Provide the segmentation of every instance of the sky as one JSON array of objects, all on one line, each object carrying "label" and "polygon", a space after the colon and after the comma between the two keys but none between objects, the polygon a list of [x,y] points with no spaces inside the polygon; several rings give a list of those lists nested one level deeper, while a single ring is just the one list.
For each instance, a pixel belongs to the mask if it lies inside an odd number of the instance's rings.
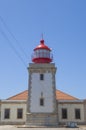
[{"label": "sky", "polygon": [[39,44],[43,33],[43,37],[45,41],[45,44],[51,48],[52,48],[52,51],[54,59],[53,62],[54,62],[56,67],[57,67],[56,80],[56,88],[71,95],[81,99],[86,99],[86,0],[0,0],[0,99],[5,99],[16,94],[28,89],[28,73],[27,68],[32,61],[31,60],[31,56],[33,52],[33,49]]}]

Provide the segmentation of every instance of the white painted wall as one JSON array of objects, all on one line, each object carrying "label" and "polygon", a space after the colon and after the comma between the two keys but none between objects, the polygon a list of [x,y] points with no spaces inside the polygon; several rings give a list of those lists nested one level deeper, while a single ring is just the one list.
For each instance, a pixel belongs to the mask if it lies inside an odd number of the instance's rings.
[{"label": "white painted wall", "polygon": [[[22,122],[26,120],[26,106],[25,102],[24,104],[19,104],[21,103],[17,104],[15,103],[14,105],[11,101],[11,104],[10,102],[8,103],[2,103],[1,106],[1,122]],[[22,108],[23,110],[23,118],[21,119],[17,119],[17,110],[18,108]],[[7,108],[11,109],[10,110],[10,119],[4,119],[4,110]]]},{"label": "white painted wall", "polygon": [[[76,104],[78,103],[72,104],[66,104],[62,103],[64,104],[58,104],[58,107],[59,119],[60,122],[84,122],[84,105],[82,104]],[[62,119],[62,115],[61,117],[62,113],[61,112],[62,108],[67,108],[68,112],[68,118],[66,119]],[[78,108],[79,108],[81,113],[81,119],[75,119],[75,109]],[[64,101],[63,100],[63,102],[64,102]]]},{"label": "white painted wall", "polygon": [[[40,74],[38,73],[33,73],[32,76],[32,82],[31,87],[32,85],[31,94],[31,102],[30,107],[31,105],[30,110],[32,112],[39,112],[37,113],[41,112],[45,113],[46,112],[52,112],[54,111],[53,96],[52,80],[52,74],[50,73],[44,73],[44,80],[40,80]],[[43,92],[44,102],[44,106],[40,106],[39,101],[40,101],[41,93],[42,92]]]}]

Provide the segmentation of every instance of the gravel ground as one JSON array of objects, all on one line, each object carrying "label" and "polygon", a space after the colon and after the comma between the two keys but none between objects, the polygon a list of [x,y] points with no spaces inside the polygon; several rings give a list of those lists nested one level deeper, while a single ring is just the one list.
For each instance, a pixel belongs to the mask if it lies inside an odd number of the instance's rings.
[{"label": "gravel ground", "polygon": [[6,125],[2,125],[1,127],[0,125],[0,130],[86,130],[86,126],[81,126],[78,128],[19,128],[16,126]]}]

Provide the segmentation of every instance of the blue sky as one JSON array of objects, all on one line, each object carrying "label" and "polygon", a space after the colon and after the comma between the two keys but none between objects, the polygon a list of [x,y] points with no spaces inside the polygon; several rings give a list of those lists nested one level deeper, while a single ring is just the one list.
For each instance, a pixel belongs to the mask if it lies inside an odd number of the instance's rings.
[{"label": "blue sky", "polygon": [[[56,85],[57,89],[61,90],[74,96],[82,99],[86,98],[86,0],[0,0],[0,99],[4,99],[23,91],[27,89],[28,87],[28,74],[27,69],[28,65],[31,61],[31,54],[33,53],[33,49],[38,45],[41,39],[41,35],[43,32],[45,42],[49,47],[53,49],[52,54],[53,52],[54,61],[56,65],[57,69],[56,78]],[[20,45],[23,49],[23,52],[20,47]]]}]

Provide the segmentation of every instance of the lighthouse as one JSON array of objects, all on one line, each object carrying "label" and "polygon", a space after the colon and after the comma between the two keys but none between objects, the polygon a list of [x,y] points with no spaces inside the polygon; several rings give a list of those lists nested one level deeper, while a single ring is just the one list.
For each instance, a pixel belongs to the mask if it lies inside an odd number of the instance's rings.
[{"label": "lighthouse", "polygon": [[32,63],[29,63],[28,72],[29,76],[28,81],[28,95],[27,106],[26,121],[26,125],[28,126],[43,127],[56,127],[58,124],[57,104],[56,97],[56,83],[55,78],[56,70],[55,63],[51,62],[53,61],[53,56],[51,52],[52,51],[46,44],[45,46],[45,41],[42,39],[37,47],[34,48],[32,56]]}]

